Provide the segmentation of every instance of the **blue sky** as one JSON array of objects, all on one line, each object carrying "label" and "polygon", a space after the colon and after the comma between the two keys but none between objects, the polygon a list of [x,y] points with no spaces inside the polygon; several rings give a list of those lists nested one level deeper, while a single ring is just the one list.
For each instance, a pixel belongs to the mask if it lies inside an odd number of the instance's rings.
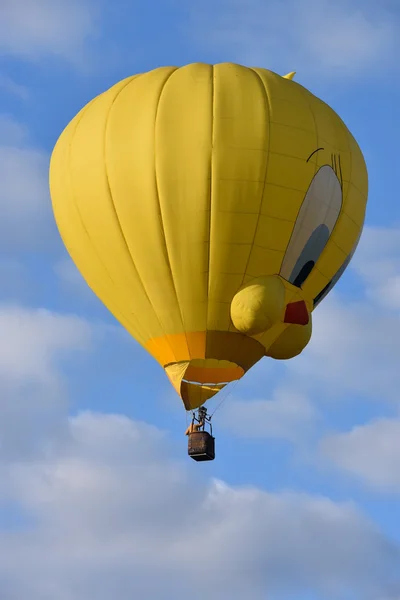
[{"label": "blue sky", "polygon": [[[209,599],[292,600],[400,600],[400,400],[400,204],[398,200],[400,73],[397,59],[400,49],[400,10],[394,1],[324,0],[290,0],[279,4],[266,0],[205,0],[153,2],[68,0],[1,0],[0,13],[0,597],[9,600],[77,600],[140,597],[161,600],[204,597],[198,574],[205,572]],[[313,340],[301,356],[285,364],[262,360],[233,390],[216,415],[217,461],[199,465],[186,458],[185,412],[160,367],[131,340],[88,289],[64,251],[52,218],[47,179],[49,155],[62,128],[87,101],[123,77],[163,65],[196,62],[230,62],[268,68],[282,74],[296,69],[296,80],[332,106],[344,120],[364,151],[369,173],[370,189],[366,226],[358,251],[340,283],[315,312]]]}]

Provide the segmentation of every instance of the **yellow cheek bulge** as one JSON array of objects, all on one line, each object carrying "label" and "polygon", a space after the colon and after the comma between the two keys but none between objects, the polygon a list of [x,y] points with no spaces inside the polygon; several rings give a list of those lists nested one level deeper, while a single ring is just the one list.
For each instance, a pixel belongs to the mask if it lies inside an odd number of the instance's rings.
[{"label": "yellow cheek bulge", "polygon": [[298,325],[289,325],[269,348],[266,355],[272,358],[281,360],[290,359],[300,354],[310,341],[312,332],[312,323],[311,318],[308,324],[304,326]]},{"label": "yellow cheek bulge", "polygon": [[278,276],[268,276],[270,277],[259,278],[244,287],[234,296],[231,306],[231,315],[232,321],[237,330],[244,334],[252,336],[266,331],[282,318],[285,304],[285,287]]}]

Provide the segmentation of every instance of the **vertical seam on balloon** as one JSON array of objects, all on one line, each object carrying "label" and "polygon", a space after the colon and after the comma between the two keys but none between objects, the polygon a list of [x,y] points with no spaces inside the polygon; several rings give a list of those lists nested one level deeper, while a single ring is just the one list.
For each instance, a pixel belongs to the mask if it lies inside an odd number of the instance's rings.
[{"label": "vertical seam on balloon", "polygon": [[268,107],[268,135],[267,152],[263,184],[262,188],[257,219],[251,244],[243,275],[239,288],[242,286],[247,273],[252,253],[253,248],[257,234],[265,192],[266,188],[268,171],[270,152],[271,128],[271,104],[268,89],[262,77],[255,68],[249,68],[255,75],[261,85],[262,93],[265,103],[265,107]]},{"label": "vertical seam on balloon", "polygon": [[[156,144],[157,120],[162,96],[167,83],[175,72],[174,70],[165,80],[161,88],[155,112],[154,127],[154,168],[155,186],[156,196],[158,204],[160,216],[160,220],[162,232],[162,238],[164,241],[165,253],[167,265],[170,273],[172,286],[174,291],[181,319],[182,326],[185,337],[187,347],[188,347],[188,343],[182,311],[180,305],[169,255],[165,234],[165,229],[162,210],[158,183],[157,178],[157,169]],[[171,351],[177,361],[175,353],[167,337],[167,340],[170,346]],[[161,322],[160,324],[162,328]]]},{"label": "vertical seam on balloon", "polygon": [[211,125],[210,138],[211,142],[210,153],[210,184],[209,189],[208,232],[208,259],[207,282],[207,302],[205,326],[206,326],[205,353],[205,358],[207,358],[206,354],[207,344],[208,325],[208,321],[210,298],[210,275],[211,253],[211,243],[212,239],[211,235],[212,227],[212,199],[213,177],[213,167],[214,145],[214,136],[215,132],[214,130],[215,108],[215,79],[216,75],[214,65],[212,65],[211,94]]},{"label": "vertical seam on balloon", "polygon": [[[142,288],[151,308],[151,302],[146,289],[141,278],[130,251],[116,208],[113,198],[110,183],[107,166],[107,154],[106,150],[107,144],[107,134],[110,115],[113,107],[117,99],[124,89],[129,85],[131,81],[128,81],[118,92],[113,99],[108,111],[104,128],[104,145],[103,149],[104,155],[104,166],[109,198],[113,210],[115,215],[117,224],[120,232],[128,255],[132,264],[134,270],[142,287]],[[143,331],[147,331],[147,336],[149,340],[152,337],[149,331],[145,327]],[[156,314],[156,318],[165,334],[163,327]],[[136,315],[134,315],[139,321],[142,326],[143,324]]]},{"label": "vertical seam on balloon", "polygon": [[[75,125],[75,128],[71,136],[68,151],[68,174],[70,182],[75,209],[84,231],[92,248],[94,253],[109,279],[114,284],[112,277],[100,256],[95,245],[94,245],[86,226],[80,211],[76,198],[70,166],[70,162],[71,150],[74,139],[79,126],[84,116],[91,105],[95,102],[97,98],[95,98],[90,102],[83,108],[80,116]],[[128,83],[133,80],[137,76],[133,76]],[[123,316],[124,316],[120,310],[116,310]],[[140,345],[144,345],[144,341]],[[112,301],[110,305],[113,305]]]}]

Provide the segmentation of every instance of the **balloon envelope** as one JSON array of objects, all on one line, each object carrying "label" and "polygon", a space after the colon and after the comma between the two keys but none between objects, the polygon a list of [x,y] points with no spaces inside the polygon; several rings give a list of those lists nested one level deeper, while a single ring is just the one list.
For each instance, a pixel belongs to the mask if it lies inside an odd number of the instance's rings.
[{"label": "balloon envelope", "polygon": [[156,359],[165,370],[188,410],[200,406],[229,382],[238,379],[265,355],[280,359],[292,358],[304,348],[311,337],[311,312],[339,279],[356,248],[362,229],[367,198],[367,174],[363,156],[354,138],[335,112],[289,76],[283,77],[265,69],[253,69],[230,63],[213,65],[198,63],[179,68],[165,67],[124,79],[86,105],[61,134],[53,152],[50,169],[50,188],[56,222],[67,250],[91,288],[132,336]]}]

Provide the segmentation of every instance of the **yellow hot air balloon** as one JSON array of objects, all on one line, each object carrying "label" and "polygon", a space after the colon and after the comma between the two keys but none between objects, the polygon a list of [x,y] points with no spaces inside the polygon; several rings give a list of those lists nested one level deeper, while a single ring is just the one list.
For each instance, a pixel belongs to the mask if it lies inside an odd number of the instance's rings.
[{"label": "yellow hot air balloon", "polygon": [[354,252],[362,230],[367,198],[367,174],[363,156],[354,138],[336,113],[293,79],[294,72],[284,77],[262,68],[248,68],[235,64],[210,65],[197,63],[180,68],[166,67],[125,79],[91,101],[68,125],[55,145],[50,168],[50,188],[56,222],[68,252],[91,288],[135,339],[162,365],[188,411],[200,406],[229,382],[240,379],[263,355],[283,360],[299,354],[311,337],[311,311],[339,279]]}]

